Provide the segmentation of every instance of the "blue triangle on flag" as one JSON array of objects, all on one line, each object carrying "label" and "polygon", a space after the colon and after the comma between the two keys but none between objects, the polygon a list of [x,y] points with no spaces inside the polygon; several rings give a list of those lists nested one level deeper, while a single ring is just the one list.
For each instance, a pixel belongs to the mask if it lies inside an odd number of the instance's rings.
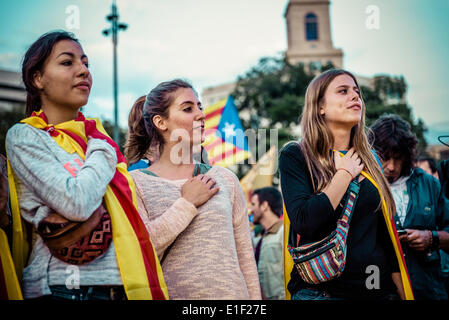
[{"label": "blue triangle on flag", "polygon": [[233,144],[237,147],[241,149],[249,152],[249,148],[247,138],[244,132],[242,124],[238,114],[237,109],[233,97],[229,95],[225,106],[223,110],[221,118],[219,124],[217,128],[217,134],[226,142]]}]

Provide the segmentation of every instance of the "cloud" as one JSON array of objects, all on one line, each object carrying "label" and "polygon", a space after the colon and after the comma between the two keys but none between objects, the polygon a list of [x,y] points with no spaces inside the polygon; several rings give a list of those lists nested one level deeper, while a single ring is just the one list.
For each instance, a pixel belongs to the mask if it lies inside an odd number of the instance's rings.
[{"label": "cloud", "polygon": [[0,66],[3,68],[11,70],[18,70],[18,65],[19,67],[20,63],[22,57],[16,53],[12,52],[8,52],[4,53],[0,53]]},{"label": "cloud", "polygon": [[[213,1],[196,0],[193,5],[186,5],[186,1],[155,2],[139,1],[128,6],[125,1],[119,2],[122,20],[130,24],[129,30],[120,34],[119,56],[124,57],[132,57],[132,59],[122,59],[120,63],[124,71],[131,70],[139,77],[146,76],[157,82],[176,77],[185,77],[193,81],[200,80],[203,84],[232,81],[240,74],[256,63],[262,55],[273,55],[286,48],[285,33],[283,24],[278,24],[281,10],[274,15],[272,10],[267,12],[266,7],[274,6],[271,1],[257,1],[251,0],[243,2],[232,1],[228,3]],[[247,15],[256,7],[260,8],[257,15]],[[128,20],[125,19],[138,16],[140,19]]]},{"label": "cloud", "polygon": [[[335,45],[343,49],[344,53],[344,67],[356,73],[371,76],[381,73],[393,75],[403,75],[408,85],[407,103],[412,106],[415,117],[423,119],[427,125],[449,118],[449,114],[446,110],[449,94],[443,85],[447,82],[445,76],[449,70],[449,65],[444,57],[449,53],[447,20],[440,11],[444,11],[444,1],[435,1],[435,7],[430,7],[417,0],[403,1],[369,0],[352,1],[349,10],[347,1],[334,0],[331,7],[332,23],[332,32]],[[379,8],[380,16],[380,29],[370,29],[365,26],[368,15],[365,10],[368,5],[375,5]]]},{"label": "cloud", "polygon": [[[92,95],[89,100],[88,105],[83,108],[83,112],[86,116],[91,117],[97,117],[103,120],[107,120],[114,121],[114,103],[112,95],[110,96]],[[133,92],[122,92],[119,96],[118,110],[119,112],[119,126],[126,128],[128,124],[128,118],[129,112],[136,99],[140,96]]]},{"label": "cloud", "polygon": [[[277,11],[262,9],[258,15],[247,15],[254,6],[273,6],[273,2],[250,0],[244,3],[233,1],[226,3],[212,1],[196,0],[193,6],[181,1],[133,1],[132,4],[126,1],[118,1],[120,21],[129,24],[129,28],[123,32],[119,32],[118,59],[118,70],[120,99],[127,94],[133,95],[133,99],[148,92],[161,81],[180,77],[190,80],[199,92],[206,86],[233,81],[241,74],[257,63],[260,56],[273,55],[286,49],[285,31],[283,24],[278,24],[282,10]],[[89,57],[94,80],[91,109],[99,108],[98,114],[105,114],[106,106],[112,104],[112,76],[112,47],[111,38],[86,33],[86,27],[79,33],[87,40],[83,41],[84,49]],[[125,102],[130,106],[134,102],[129,99]]]},{"label": "cloud", "polygon": [[[191,0],[149,1],[145,0],[117,1],[121,21],[129,25],[128,30],[119,33],[118,66],[121,123],[126,123],[127,116],[126,111],[137,96],[148,93],[158,82],[176,77],[190,79],[200,93],[204,87],[232,81],[255,65],[262,56],[272,56],[287,49],[285,20],[283,16],[288,0],[277,1],[269,0]],[[439,84],[447,83],[445,76],[449,71],[449,65],[446,58],[449,53],[447,13],[448,6],[445,0],[433,1],[431,6],[419,0],[332,0],[330,6],[332,37],[335,46],[344,51],[344,67],[358,74],[369,76],[380,73],[404,76],[409,85],[408,99],[416,116],[423,118],[427,125],[437,121],[449,119],[446,104],[449,92]],[[52,29],[65,28],[66,13],[65,8],[72,3],[80,7],[81,29],[73,31],[80,40],[89,58],[94,81],[90,103],[86,111],[99,113],[112,120],[112,48],[111,37],[102,36],[102,30],[111,26],[104,18],[110,13],[111,1],[97,0],[61,0],[56,3],[52,0],[44,0],[38,1],[2,1],[0,9],[2,16],[0,23],[4,31],[0,37],[0,66],[19,70],[22,56],[26,49],[39,35]],[[370,30],[366,29],[367,5],[377,5],[380,10],[380,30]]]}]

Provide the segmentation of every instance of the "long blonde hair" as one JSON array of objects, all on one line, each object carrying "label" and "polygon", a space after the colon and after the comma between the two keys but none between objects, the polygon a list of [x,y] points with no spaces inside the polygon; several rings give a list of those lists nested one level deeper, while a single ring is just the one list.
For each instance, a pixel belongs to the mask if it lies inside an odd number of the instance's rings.
[{"label": "long blonde hair", "polygon": [[[310,173],[314,191],[319,192],[327,186],[336,172],[335,166],[330,153],[332,149],[334,142],[333,134],[326,124],[324,116],[320,114],[320,107],[322,106],[325,92],[332,80],[338,76],[345,74],[351,77],[360,90],[358,83],[354,75],[347,71],[339,69],[331,69],[315,77],[308,86],[305,97],[305,103],[301,117],[300,125],[302,133],[302,138],[300,145],[304,155]],[[362,116],[360,122],[351,129],[351,133],[350,146],[354,147],[361,160],[364,165],[364,170],[371,175],[378,185],[382,196],[386,203],[391,218],[396,212],[394,200],[391,193],[388,182],[384,176],[382,170],[375,157],[371,151],[372,147],[368,140],[365,124],[365,105],[362,98]]]}]

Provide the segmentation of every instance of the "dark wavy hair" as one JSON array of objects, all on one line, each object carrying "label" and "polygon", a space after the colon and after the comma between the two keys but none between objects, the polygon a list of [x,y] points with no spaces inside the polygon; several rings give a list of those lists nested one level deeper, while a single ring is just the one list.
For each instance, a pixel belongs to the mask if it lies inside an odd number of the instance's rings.
[{"label": "dark wavy hair", "polygon": [[282,215],[283,211],[283,207],[282,196],[280,192],[277,188],[273,187],[266,187],[258,189],[257,189],[252,192],[251,196],[256,195],[258,196],[259,204],[260,206],[266,200],[268,204],[273,212],[274,213],[279,217]]},{"label": "dark wavy hair", "polygon": [[34,77],[37,71],[42,72],[43,67],[46,60],[50,55],[54,46],[60,41],[65,40],[70,40],[79,44],[79,40],[75,38],[74,34],[61,30],[49,32],[44,34],[29,47],[24,56],[22,64],[22,79],[25,86],[27,96],[26,101],[26,105],[25,116],[30,116],[33,111],[38,111],[42,106],[39,89],[34,86]]},{"label": "dark wavy hair", "polygon": [[437,164],[434,158],[430,156],[426,155],[420,155],[418,159],[418,163],[421,162],[427,162],[432,173],[436,173],[437,171]]},{"label": "dark wavy hair", "polygon": [[378,155],[384,160],[395,159],[403,159],[401,176],[409,175],[417,160],[418,154],[418,141],[416,135],[411,130],[410,124],[397,115],[393,114],[386,115],[382,115],[371,127],[369,138]]},{"label": "dark wavy hair", "polygon": [[159,115],[165,118],[168,118],[168,108],[173,102],[175,98],[174,94],[178,89],[185,88],[191,89],[196,93],[192,85],[185,80],[179,79],[163,82],[157,85],[148,95],[138,98],[132,107],[129,115],[128,124],[129,125],[127,139],[124,147],[125,155],[128,165],[135,163],[144,157],[150,147],[159,146],[159,151],[161,154],[164,142],[162,136],[154,124],[153,121],[154,116]]}]

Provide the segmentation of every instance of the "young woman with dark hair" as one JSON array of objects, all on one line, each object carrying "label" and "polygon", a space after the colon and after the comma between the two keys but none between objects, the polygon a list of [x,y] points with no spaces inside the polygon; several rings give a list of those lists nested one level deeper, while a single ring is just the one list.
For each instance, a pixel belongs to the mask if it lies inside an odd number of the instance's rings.
[{"label": "young woman with dark hair", "polygon": [[[322,240],[336,229],[336,224],[341,214],[346,191],[351,181],[357,177],[360,184],[358,199],[354,207],[347,237],[347,253],[344,271],[338,278],[316,284],[309,284],[300,277],[296,268],[284,271],[292,274],[288,287],[293,299],[386,299],[397,292],[403,299],[412,297],[403,258],[391,218],[395,212],[394,201],[380,166],[369,144],[365,131],[365,107],[357,80],[352,74],[344,70],[333,69],[316,76],[307,88],[301,122],[302,138],[300,142],[289,143],[281,151],[279,163],[281,185],[287,216],[285,220],[290,222],[290,245],[296,247]],[[378,271],[377,277],[379,286],[368,287],[370,266],[376,266]]]},{"label": "young woman with dark hair", "polygon": [[[78,110],[87,103],[92,84],[92,76],[88,67],[88,59],[80,44],[71,33],[56,31],[42,35],[26,52],[23,64],[22,73],[27,93],[27,117],[8,131],[6,139],[14,229],[13,242],[13,254],[18,273],[22,278],[24,298],[48,297],[54,299],[100,300],[123,299],[167,299],[167,292],[158,261],[147,233],[137,211],[134,186],[126,168],[126,162],[117,145],[107,134],[98,119],[88,119]],[[73,236],[72,242],[57,250],[46,237],[78,223],[83,223],[78,229],[71,229],[66,235]],[[21,221],[21,216],[36,231],[28,264]],[[96,221],[93,229],[85,229],[89,221]],[[80,239],[78,230],[88,230]]]},{"label": "young woman with dark hair", "polygon": [[258,275],[251,243],[249,224],[245,200],[238,179],[230,170],[220,167],[211,167],[194,161],[193,154],[197,153],[204,138],[204,115],[197,94],[189,83],[179,79],[161,83],[148,94],[145,100],[139,97],[130,112],[137,114],[141,111],[143,116],[138,122],[129,124],[135,134],[129,135],[126,145],[126,158],[131,162],[142,157],[152,145],[158,155],[148,168],[131,171],[137,190],[139,212],[153,241],[162,266],[169,294],[172,299],[261,299]]},{"label": "young woman with dark hair", "polygon": [[[61,41],[66,40],[74,44],[78,44],[80,46],[78,39],[75,38],[73,34],[63,31],[58,32],[51,32],[42,36],[29,47],[24,57],[22,65],[22,79],[26,89],[26,107],[25,114],[27,117],[31,116],[33,111],[39,111],[42,105],[41,90],[35,82],[36,78],[43,70],[47,59],[51,54],[54,46]],[[87,56],[83,57],[87,68]]]}]

